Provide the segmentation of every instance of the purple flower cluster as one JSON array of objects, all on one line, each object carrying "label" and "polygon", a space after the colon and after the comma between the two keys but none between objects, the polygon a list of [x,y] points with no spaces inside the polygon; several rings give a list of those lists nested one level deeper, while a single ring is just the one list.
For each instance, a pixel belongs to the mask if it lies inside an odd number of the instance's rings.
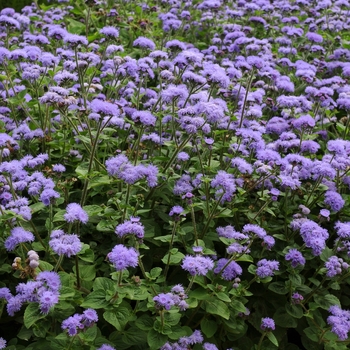
[{"label": "purple flower cluster", "polygon": [[63,321],[61,327],[63,330],[67,330],[68,335],[72,337],[76,335],[78,331],[82,331],[87,328],[92,326],[93,325],[98,321],[98,317],[97,312],[93,309],[87,309],[81,314],[75,314],[71,316]]},{"label": "purple flower cluster", "polygon": [[179,310],[184,311],[188,308],[188,303],[184,300],[188,297],[186,296],[184,288],[180,285],[175,285],[171,290],[171,292],[167,293],[161,293],[154,297],[153,300],[155,303],[156,308],[161,309],[170,310],[172,306],[175,306],[179,308]]},{"label": "purple flower cluster", "polygon": [[181,337],[178,341],[174,343],[170,343],[168,342],[159,349],[162,350],[182,350],[188,349],[194,345],[197,344],[202,344],[204,350],[218,350],[218,349],[215,344],[207,343],[203,343],[204,339],[200,331],[196,330],[195,330],[191,336],[183,337]]},{"label": "purple flower cluster", "polygon": [[0,288],[0,298],[4,298],[7,302],[7,311],[10,316],[14,316],[15,312],[19,311],[24,303],[33,302],[39,303],[40,311],[44,314],[48,314],[51,308],[59,302],[59,291],[61,287],[60,276],[55,272],[44,271],[39,273],[35,281],[29,281],[26,283],[19,283],[16,287],[16,295],[13,296],[8,288]]},{"label": "purple flower cluster", "polygon": [[145,178],[149,187],[156,187],[157,183],[158,168],[153,165],[144,166],[146,165],[140,164],[135,166],[130,163],[128,159],[125,155],[118,155],[107,160],[106,165],[107,171],[109,175],[118,177],[124,181],[128,184],[133,184],[144,178]]},{"label": "purple flower cluster", "polygon": [[33,242],[34,240],[34,235],[30,232],[25,230],[21,227],[16,227],[11,230],[11,232],[10,236],[6,239],[4,244],[7,251],[13,251],[16,247],[18,245],[21,243],[29,242]]},{"label": "purple flower cluster", "polygon": [[222,258],[217,261],[217,265],[215,269],[214,268],[214,273],[217,274],[221,273],[221,277],[225,280],[230,281],[242,274],[243,270],[242,269],[235,261],[231,261],[225,268],[225,266],[229,261],[228,259]]},{"label": "purple flower cluster", "polygon": [[339,340],[346,340],[348,337],[348,333],[350,330],[350,311],[346,310],[342,310],[338,305],[334,305],[329,308],[329,312],[332,314],[327,318],[327,322],[332,328],[332,332],[336,334],[338,336]]},{"label": "purple flower cluster", "polygon": [[132,216],[130,220],[118,225],[115,230],[116,235],[121,238],[127,235],[133,235],[141,240],[144,236],[144,227],[140,221],[139,222],[139,218],[133,217]]},{"label": "purple flower cluster", "polygon": [[262,318],[261,323],[261,324],[260,328],[265,331],[270,331],[275,330],[275,323],[273,319],[268,317],[264,318]]},{"label": "purple flower cluster", "polygon": [[311,248],[313,255],[317,256],[321,254],[326,245],[326,240],[328,239],[329,235],[327,230],[321,227],[316,223],[311,220],[305,219],[301,224],[299,228],[301,236],[303,239],[306,247]]},{"label": "purple flower cluster", "polygon": [[214,266],[214,262],[211,258],[199,255],[193,256],[188,255],[182,260],[182,264],[181,266],[184,270],[189,272],[192,276],[197,275],[202,275],[202,276],[206,275],[208,271],[213,270]]},{"label": "purple flower cluster", "polygon": [[290,261],[291,261],[291,266],[294,268],[298,266],[299,265],[304,266],[306,262],[306,261],[301,252],[294,248],[290,249],[289,249],[288,253],[285,256],[285,260]]},{"label": "purple flower cluster", "polygon": [[67,205],[66,209],[66,213],[64,214],[64,218],[66,222],[70,223],[79,222],[85,224],[88,222],[89,218],[87,212],[77,203],[71,203]]},{"label": "purple flower cluster", "polygon": [[65,234],[63,230],[54,230],[51,234],[49,244],[51,248],[56,254],[60,255],[64,255],[70,257],[76,255],[80,252],[82,248],[82,244],[78,236],[74,234]]},{"label": "purple flower cluster", "polygon": [[271,260],[263,259],[259,261],[258,260],[257,266],[256,273],[259,278],[264,278],[269,277],[274,275],[274,272],[279,270],[279,262],[274,260]]},{"label": "purple flower cluster", "polygon": [[333,277],[342,273],[343,271],[348,269],[349,268],[349,264],[345,262],[344,261],[343,259],[339,258],[336,256],[332,256],[325,262],[325,266],[327,270],[326,275],[329,277]]},{"label": "purple flower cluster", "polygon": [[112,263],[117,271],[121,271],[128,268],[129,267],[134,267],[138,266],[138,261],[139,253],[133,248],[128,248],[125,246],[120,244],[115,246],[112,250],[107,256],[108,260]]}]

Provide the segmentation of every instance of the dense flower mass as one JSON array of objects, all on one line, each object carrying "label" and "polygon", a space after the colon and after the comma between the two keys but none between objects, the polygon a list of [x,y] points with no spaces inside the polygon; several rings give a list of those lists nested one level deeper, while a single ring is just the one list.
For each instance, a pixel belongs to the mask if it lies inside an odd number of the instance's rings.
[{"label": "dense flower mass", "polygon": [[61,230],[54,230],[51,234],[51,238],[49,244],[52,249],[56,254],[63,255],[70,257],[80,252],[82,248],[82,244],[78,236],[74,234],[66,234]]},{"label": "dense flower mass", "polygon": [[[39,348],[139,349],[197,349],[212,350],[242,347],[290,347],[289,327],[294,329],[309,348],[347,346],[350,320],[347,304],[350,256],[350,48],[349,44],[350,8],[349,0],[167,0],[157,1],[57,0],[48,5],[35,2],[21,9],[0,8],[0,198],[1,302],[8,312],[1,321],[7,339],[0,338],[0,347]],[[7,333],[7,324],[24,325],[18,335],[15,328]],[[327,326],[324,312],[331,305]]]},{"label": "dense flower mass", "polygon": [[123,245],[120,244],[115,246],[111,252],[107,255],[108,260],[112,263],[117,271],[120,271],[128,268],[129,267],[136,267],[138,264],[138,257],[139,255],[137,251],[133,248],[128,248]]},{"label": "dense flower mass", "polygon": [[63,321],[61,327],[63,330],[67,330],[68,335],[72,337],[76,335],[77,334],[79,330],[83,330],[85,328],[89,327],[98,321],[98,317],[97,312],[93,309],[87,309],[81,314],[75,314],[71,316]]},{"label": "dense flower mass", "polygon": [[66,213],[64,214],[64,218],[68,223],[79,222],[85,224],[87,223],[89,218],[87,213],[86,212],[79,204],[75,203],[69,203],[66,209]]},{"label": "dense flower mass", "polygon": [[181,265],[184,270],[189,272],[192,276],[197,275],[206,275],[208,271],[213,269],[214,267],[214,263],[212,259],[208,257],[200,256],[191,256],[187,255],[183,260]]}]

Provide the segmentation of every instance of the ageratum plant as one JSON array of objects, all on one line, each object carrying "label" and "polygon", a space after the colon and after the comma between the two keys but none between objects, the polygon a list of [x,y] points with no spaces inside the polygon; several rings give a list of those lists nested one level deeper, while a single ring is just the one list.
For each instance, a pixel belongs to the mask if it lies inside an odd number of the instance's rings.
[{"label": "ageratum plant", "polygon": [[349,347],[350,315],[350,210],[350,84],[349,2],[341,0],[203,1],[71,1],[61,0],[48,6],[33,4],[17,12],[9,7],[0,11],[0,349],[102,350],[147,349],[219,350],[306,349],[344,350]]}]

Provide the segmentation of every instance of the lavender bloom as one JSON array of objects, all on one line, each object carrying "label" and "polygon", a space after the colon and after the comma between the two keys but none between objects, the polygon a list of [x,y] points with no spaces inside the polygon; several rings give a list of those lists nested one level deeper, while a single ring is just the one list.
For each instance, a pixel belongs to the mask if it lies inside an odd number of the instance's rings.
[{"label": "lavender bloom", "polygon": [[[221,275],[223,279],[228,281],[232,280],[237,277],[237,276],[242,274],[243,270],[235,261],[231,261],[225,268],[222,272]],[[218,274],[227,263],[230,260],[226,259],[223,258],[219,260],[218,259],[217,266],[214,270],[214,274]]]},{"label": "lavender bloom", "polygon": [[304,297],[300,294],[296,292],[297,293],[293,293],[291,297],[292,299],[292,303],[295,304],[300,304],[304,299]]},{"label": "lavender bloom", "polygon": [[344,259],[339,258],[336,256],[332,256],[326,261],[325,266],[327,270],[327,271],[326,275],[329,277],[333,277],[342,273],[342,269],[348,269],[349,265],[342,260]]},{"label": "lavender bloom", "polygon": [[11,235],[6,239],[4,244],[7,251],[13,251],[19,243],[32,242],[34,241],[34,236],[31,232],[27,231],[20,227],[16,227],[11,230]]},{"label": "lavender bloom", "polygon": [[158,308],[163,308],[167,310],[170,310],[171,308],[175,303],[173,299],[173,294],[171,293],[161,293],[154,297],[153,300],[155,301],[157,309]]},{"label": "lavender bloom", "polygon": [[107,344],[103,344],[102,346],[97,349],[98,350],[116,350],[115,348]]},{"label": "lavender bloom", "polygon": [[310,248],[312,249],[312,253],[316,256],[320,255],[326,245],[325,242],[327,238],[328,240],[329,235],[327,230],[322,228],[316,223],[311,220],[306,220],[301,223],[300,228],[300,233],[305,243],[306,247]]},{"label": "lavender bloom", "polygon": [[64,167],[62,164],[56,164],[52,166],[54,167],[51,169],[55,172],[61,173],[66,171],[65,165]]},{"label": "lavender bloom", "polygon": [[305,265],[306,260],[305,259],[301,253],[296,249],[292,248],[293,249],[289,249],[288,253],[284,256],[287,261],[291,261],[291,266],[294,268],[298,266],[299,265]]},{"label": "lavender bloom", "polygon": [[182,214],[184,210],[181,206],[174,206],[169,213],[169,216],[174,216],[172,215],[178,216]]},{"label": "lavender bloom", "polygon": [[146,126],[154,126],[156,122],[156,117],[149,112],[147,111],[137,111],[132,114],[132,120],[136,122],[140,122],[142,124]]},{"label": "lavender bloom", "polygon": [[128,248],[123,245],[119,244],[121,245],[116,245],[113,249],[107,256],[108,260],[112,263],[117,271],[120,271],[128,268],[129,267],[136,267],[138,264],[138,259],[139,253],[133,248]]},{"label": "lavender bloom", "polygon": [[139,47],[145,49],[149,49],[147,50],[153,51],[155,48],[156,47],[153,41],[147,38],[140,36],[142,37],[138,37],[133,43],[134,48],[135,47]]},{"label": "lavender bloom", "polygon": [[186,161],[190,159],[190,157],[188,153],[184,152],[179,152],[177,156],[177,159],[180,161]]},{"label": "lavender bloom", "polygon": [[96,322],[98,321],[98,317],[96,311],[92,309],[88,309],[83,312],[83,314],[75,314],[71,316],[62,322],[61,328],[64,330],[67,329],[68,333],[69,336],[73,336],[77,334],[79,329],[80,330],[84,330],[83,329],[91,326]]},{"label": "lavender bloom", "polygon": [[339,340],[346,340],[348,337],[348,333],[350,330],[350,311],[348,310],[342,310],[338,305],[334,305],[329,308],[329,311],[332,315],[327,318],[327,322],[332,328],[332,332],[336,334],[338,336]]},{"label": "lavender bloom", "polygon": [[43,190],[40,196],[40,200],[45,206],[49,206],[50,204],[54,203],[54,199],[59,198],[60,198],[60,194],[52,189],[50,188]]},{"label": "lavender bloom", "polygon": [[218,350],[217,346],[213,344],[209,343],[204,343],[203,346],[203,350]]},{"label": "lavender bloom", "polygon": [[36,281],[41,282],[45,285],[46,285],[48,289],[54,292],[58,292],[61,287],[61,284],[59,275],[55,272],[48,271],[44,271],[38,274]]},{"label": "lavender bloom", "polygon": [[216,230],[219,236],[219,237],[223,237],[231,239],[242,240],[249,239],[249,236],[245,234],[235,231],[234,227],[230,225],[229,225],[225,227],[218,227]]},{"label": "lavender bloom", "polygon": [[45,291],[40,295],[39,300],[40,309],[43,314],[48,314],[50,310],[53,306],[59,302],[59,294],[55,292],[49,291]]},{"label": "lavender bloom", "polygon": [[279,262],[272,260],[263,259],[259,261],[258,260],[256,273],[259,278],[264,278],[269,277],[274,275],[274,271],[278,271],[279,267]]},{"label": "lavender bloom", "polygon": [[221,199],[221,203],[231,200],[233,195],[236,190],[236,187],[234,177],[230,174],[222,170],[219,170],[217,174],[213,180],[211,181],[211,185],[213,188],[217,188],[216,195],[216,199]]},{"label": "lavender bloom", "polygon": [[88,41],[86,37],[80,35],[74,34],[66,33],[64,37],[63,36],[63,41],[68,44],[69,44],[73,47],[75,47],[79,45],[88,45]]},{"label": "lavender bloom", "polygon": [[316,33],[312,32],[309,32],[304,35],[311,41],[316,43],[320,43],[323,42],[323,38],[322,35],[320,35]]},{"label": "lavender bloom", "polygon": [[214,263],[212,259],[211,258],[198,255],[194,256],[190,256],[188,255],[183,259],[181,267],[186,271],[188,271],[192,276],[197,275],[206,275],[208,271],[213,269],[214,267]]},{"label": "lavender bloom", "polygon": [[119,36],[119,30],[117,28],[110,26],[104,26],[99,32],[108,38],[118,38]]},{"label": "lavender bloom", "polygon": [[336,232],[339,238],[344,239],[350,239],[350,222],[345,222],[343,223],[338,221],[335,225]]},{"label": "lavender bloom", "polygon": [[345,204],[345,202],[340,194],[334,191],[327,191],[325,194],[325,201],[324,199],[325,204],[329,205],[333,211],[340,211],[343,207]]},{"label": "lavender bloom", "polygon": [[330,215],[330,211],[326,209],[321,209],[320,212],[320,216],[324,218],[329,219]]},{"label": "lavender bloom", "polygon": [[262,239],[267,235],[265,230],[259,226],[254,224],[247,224],[243,227],[242,232],[245,233],[252,233],[256,235],[257,236]]},{"label": "lavender bloom", "polygon": [[267,318],[262,318],[261,324],[260,328],[265,331],[270,331],[275,330],[275,323],[273,319],[271,318],[265,317]]},{"label": "lavender bloom", "polygon": [[129,221],[125,221],[124,223],[118,225],[115,230],[116,235],[120,237],[123,237],[127,235],[134,235],[141,240],[144,236],[144,226],[139,221],[134,219]]},{"label": "lavender bloom", "polygon": [[13,297],[9,289],[10,288],[4,287],[2,288],[0,288],[0,299],[4,299],[8,301],[10,299]]},{"label": "lavender bloom", "polygon": [[231,167],[236,167],[239,171],[240,173],[245,174],[252,174],[253,170],[253,168],[251,164],[250,164],[245,160],[241,158],[233,158],[231,161]]},{"label": "lavender bloom", "polygon": [[0,349],[5,349],[6,347],[7,342],[6,341],[4,338],[0,337]]},{"label": "lavender bloom", "polygon": [[66,213],[64,214],[64,218],[68,223],[72,223],[77,221],[82,223],[85,224],[88,222],[89,218],[87,213],[86,212],[79,204],[75,203],[71,203],[67,205],[66,209]]},{"label": "lavender bloom", "polygon": [[79,239],[77,235],[73,234],[65,234],[60,230],[56,230],[51,233],[51,238],[49,244],[51,248],[56,254],[60,255],[64,255],[68,257],[74,256],[80,252],[82,248],[82,244]]}]

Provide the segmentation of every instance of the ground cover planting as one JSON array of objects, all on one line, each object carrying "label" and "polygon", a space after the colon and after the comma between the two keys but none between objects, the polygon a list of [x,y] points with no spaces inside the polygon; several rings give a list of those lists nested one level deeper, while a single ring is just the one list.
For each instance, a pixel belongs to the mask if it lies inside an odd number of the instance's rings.
[{"label": "ground cover planting", "polygon": [[46,5],[34,3],[18,12],[6,7],[0,14],[0,349],[107,350],[141,349],[248,350],[277,349],[346,350],[350,342],[350,83],[350,4],[347,0],[170,1],[60,1]]}]

